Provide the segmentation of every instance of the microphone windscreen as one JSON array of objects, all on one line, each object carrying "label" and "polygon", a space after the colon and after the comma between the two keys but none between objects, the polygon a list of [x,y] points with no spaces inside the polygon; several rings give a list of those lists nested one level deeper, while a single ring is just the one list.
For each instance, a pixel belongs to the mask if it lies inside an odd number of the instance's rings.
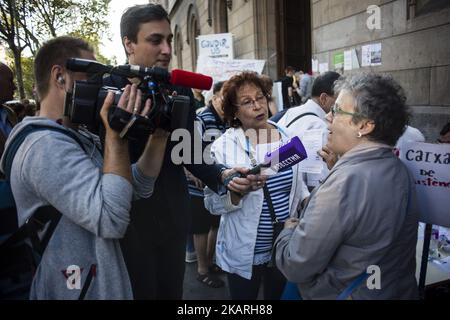
[{"label": "microphone windscreen", "polygon": [[282,171],[291,167],[307,158],[307,154],[305,149],[301,141],[298,136],[295,136],[285,144],[279,148],[270,153],[267,153],[265,157],[264,163],[269,164],[271,168],[277,171]]},{"label": "microphone windscreen", "polygon": [[196,73],[186,71],[177,69],[176,69],[171,72],[171,77],[170,82],[172,85],[179,86],[187,87],[202,90],[209,90],[212,86],[213,80],[211,77]]}]

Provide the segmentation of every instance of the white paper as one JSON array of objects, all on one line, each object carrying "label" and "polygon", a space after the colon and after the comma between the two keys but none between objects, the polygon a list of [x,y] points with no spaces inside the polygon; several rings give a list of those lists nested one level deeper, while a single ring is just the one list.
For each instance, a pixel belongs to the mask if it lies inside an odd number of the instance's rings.
[{"label": "white paper", "polygon": [[359,69],[360,67],[359,61],[357,55],[356,49],[352,49],[351,51],[352,57],[352,69]]},{"label": "white paper", "polygon": [[320,63],[319,66],[319,73],[323,73],[329,71],[329,68],[328,63]]},{"label": "white paper", "polygon": [[321,174],[323,167],[323,161],[321,157],[316,153],[321,150],[323,146],[323,130],[319,129],[312,129],[306,131],[301,138],[301,142],[305,148],[307,155],[307,159],[303,160],[299,165],[299,170],[306,173]]},{"label": "white paper", "polygon": [[[205,56],[199,56],[197,62],[197,72],[212,77],[215,84],[216,82],[228,80],[234,75],[239,73],[243,71],[252,71],[261,74],[264,68],[265,60],[251,60],[237,59],[233,60],[229,59],[224,59],[212,58]],[[212,88],[208,91],[202,93],[206,97],[212,97]]]},{"label": "white paper", "polygon": [[243,71],[253,71],[261,74],[264,68],[265,60],[256,60],[234,59],[236,60],[211,58],[204,56],[199,56],[197,66],[197,72],[206,75],[211,76],[214,80],[214,82],[223,81],[229,80],[232,76],[239,73]]},{"label": "white paper", "polygon": [[434,259],[433,258],[432,263],[436,266],[441,270],[450,276],[450,256],[447,257],[443,259]]},{"label": "white paper", "polygon": [[382,52],[381,43],[371,44],[371,65],[374,66],[378,66],[382,64]]},{"label": "white paper", "polygon": [[370,66],[371,64],[371,45],[366,45],[362,46],[362,58],[361,63],[362,67]]},{"label": "white paper", "polygon": [[221,34],[215,34],[201,35],[197,37],[199,52],[199,56],[205,56],[213,58],[234,59],[233,37],[231,33],[223,33]]},{"label": "white paper", "polygon": [[319,72],[319,61],[316,59],[312,59],[312,72],[315,73]]},{"label": "white paper", "polygon": [[282,87],[282,83],[280,82],[274,82],[272,94],[273,99],[277,107],[278,112],[283,110],[283,104]]},{"label": "white paper", "polygon": [[346,51],[344,51],[344,70],[352,70],[352,51],[350,50]]}]

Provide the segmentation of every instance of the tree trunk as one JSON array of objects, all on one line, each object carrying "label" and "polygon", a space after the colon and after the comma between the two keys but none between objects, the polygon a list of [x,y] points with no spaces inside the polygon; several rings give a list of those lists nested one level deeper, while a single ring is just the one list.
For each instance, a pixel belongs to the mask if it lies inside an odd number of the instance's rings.
[{"label": "tree trunk", "polygon": [[21,55],[21,52],[15,47],[10,45],[11,50],[12,49],[14,57],[16,73],[16,75],[18,86],[20,99],[25,99],[25,92],[23,78]]}]

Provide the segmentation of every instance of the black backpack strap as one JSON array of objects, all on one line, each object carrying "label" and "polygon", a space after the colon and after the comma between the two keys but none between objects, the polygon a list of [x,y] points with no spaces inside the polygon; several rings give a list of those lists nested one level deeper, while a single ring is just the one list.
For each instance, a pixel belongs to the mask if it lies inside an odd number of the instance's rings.
[{"label": "black backpack strap", "polygon": [[[0,254],[6,250],[28,238],[31,240],[34,250],[41,255],[42,255],[61,217],[61,213],[51,206],[45,206],[37,209],[25,224],[19,228],[8,238],[0,244]],[[68,136],[75,140],[86,153],[87,151],[79,137],[74,133],[66,129],[47,125],[32,124],[27,126],[13,138],[5,154],[4,171],[7,181],[10,181],[11,171],[14,158],[20,146],[24,141],[28,135],[34,132],[47,130],[59,132]],[[51,222],[42,240],[39,240],[37,233],[42,230],[48,222]]]},{"label": "black backpack strap", "polygon": [[266,183],[263,187],[264,195],[265,198],[268,206],[271,217],[272,222],[273,226],[274,224],[279,222],[276,216],[272,200],[267,186]]},{"label": "black backpack strap", "polygon": [[7,181],[10,181],[11,170],[13,161],[16,154],[20,146],[29,134],[34,132],[47,130],[59,132],[65,135],[69,136],[76,141],[85,152],[87,151],[80,139],[77,135],[70,131],[66,129],[47,125],[40,125],[34,124],[27,126],[23,129],[13,138],[8,147],[4,155],[5,159],[4,164],[4,171]]},{"label": "black backpack strap", "polygon": [[[36,212],[31,216],[29,220],[18,229],[8,238],[0,244],[0,255],[5,250],[23,241],[28,238],[31,240],[33,248],[38,253],[42,255],[61,217],[61,213],[51,206],[39,207]],[[51,222],[47,230],[43,239],[41,240],[37,237],[37,233],[42,230],[48,222]]]},{"label": "black backpack strap", "polygon": [[305,113],[301,114],[296,117],[285,126],[288,127],[289,127],[295,122],[299,119],[305,116],[308,116],[309,115],[318,117],[318,115],[314,113],[310,112]]}]

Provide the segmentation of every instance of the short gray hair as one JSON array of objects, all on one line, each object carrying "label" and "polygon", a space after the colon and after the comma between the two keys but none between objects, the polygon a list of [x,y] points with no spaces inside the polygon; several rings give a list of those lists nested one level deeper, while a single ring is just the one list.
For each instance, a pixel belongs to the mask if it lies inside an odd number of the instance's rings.
[{"label": "short gray hair", "polygon": [[350,92],[354,98],[355,102],[355,111],[358,115],[353,116],[353,122],[356,123],[365,118],[374,121],[375,125],[375,129],[367,136],[372,140],[394,146],[399,138],[403,133],[409,122],[410,112],[406,104],[406,97],[403,89],[391,76],[371,73],[362,73],[338,80],[335,84],[335,92],[337,93],[343,90]]}]

